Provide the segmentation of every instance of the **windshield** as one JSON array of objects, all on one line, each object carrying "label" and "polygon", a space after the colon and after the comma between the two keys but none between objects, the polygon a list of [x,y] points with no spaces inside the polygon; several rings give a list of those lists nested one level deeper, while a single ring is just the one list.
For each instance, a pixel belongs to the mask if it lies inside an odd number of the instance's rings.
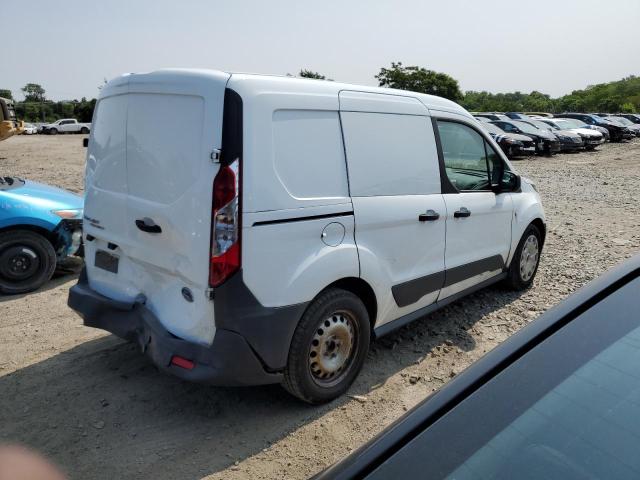
[{"label": "windshield", "polygon": [[571,122],[567,120],[562,120],[558,119],[553,121],[557,129],[565,129],[580,128]]},{"label": "windshield", "polygon": [[497,126],[494,124],[492,124],[484,122],[479,122],[482,128],[486,131],[490,133],[497,134],[504,134],[505,132]]},{"label": "windshield", "polygon": [[[541,133],[539,128],[536,127],[528,123],[517,121],[512,121],[513,125],[514,125],[524,132],[538,135]],[[545,131],[549,130],[545,128]]]},{"label": "windshield", "polygon": [[367,478],[523,479],[614,479],[640,478],[640,463],[637,449],[640,433],[637,411],[640,400],[640,378],[637,367],[640,363],[640,319],[637,315],[640,278],[637,277],[580,315],[477,390],[399,450]]},{"label": "windshield", "polygon": [[549,120],[540,120],[547,125],[552,129],[555,130],[557,130],[561,128],[566,128],[564,127],[560,127],[558,122],[554,120],[553,121]]},{"label": "windshield", "polygon": [[584,122],[580,120],[576,119],[566,118],[568,119],[557,120],[558,122],[562,121],[571,126],[574,128],[588,128],[588,125]]},{"label": "windshield", "polygon": [[606,117],[610,120],[615,121],[621,124],[626,126],[631,125],[634,123],[625,118],[621,117]]},{"label": "windshield", "polygon": [[545,122],[538,120],[530,120],[529,123],[532,123],[537,127],[544,130],[552,130],[554,127],[550,125]]}]

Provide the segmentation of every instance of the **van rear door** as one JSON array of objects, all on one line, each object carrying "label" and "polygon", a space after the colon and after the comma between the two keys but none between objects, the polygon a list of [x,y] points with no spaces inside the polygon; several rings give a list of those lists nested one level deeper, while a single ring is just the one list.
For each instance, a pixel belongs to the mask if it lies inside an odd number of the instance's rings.
[{"label": "van rear door", "polygon": [[230,75],[221,72],[168,70],[145,74],[126,76],[105,86],[97,106],[87,159],[85,221],[87,274],[91,288],[108,297],[124,302],[143,301],[172,334],[188,340],[208,345],[215,334],[213,302],[207,298],[211,233],[212,184],[219,166],[211,160],[213,151],[220,150],[225,87]]}]

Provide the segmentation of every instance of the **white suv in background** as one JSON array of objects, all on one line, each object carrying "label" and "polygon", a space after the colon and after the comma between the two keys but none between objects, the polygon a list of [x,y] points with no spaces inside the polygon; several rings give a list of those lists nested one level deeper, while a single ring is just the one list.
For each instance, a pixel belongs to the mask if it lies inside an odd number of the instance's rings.
[{"label": "white suv in background", "polygon": [[530,181],[520,178],[494,141],[461,106],[442,98],[405,91],[342,84],[334,82],[198,70],[165,70],[151,73],[124,75],[102,88],[94,117],[87,158],[84,230],[87,267],[70,293],[69,305],[83,316],[85,323],[138,343],[160,368],[185,379],[227,385],[282,383],[289,392],[310,403],[326,402],[345,392],[363,366],[371,340],[500,279],[519,290],[533,282],[545,236],[545,219],[539,196]]},{"label": "white suv in background", "polygon": [[81,123],[74,119],[61,119],[52,123],[43,125],[42,128],[42,133],[53,135],[60,133],[74,133],[89,134],[91,129],[91,123]]}]

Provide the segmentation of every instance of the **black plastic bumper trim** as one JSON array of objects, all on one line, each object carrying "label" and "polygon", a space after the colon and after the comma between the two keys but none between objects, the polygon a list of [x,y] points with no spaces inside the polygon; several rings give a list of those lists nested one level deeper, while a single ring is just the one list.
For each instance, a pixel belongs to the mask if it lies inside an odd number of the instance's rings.
[{"label": "black plastic bumper trim", "polygon": [[[146,355],[162,370],[185,380],[227,386],[262,385],[282,382],[282,374],[265,371],[262,363],[244,337],[238,333],[221,328],[217,328],[212,345],[208,346],[198,344],[176,337],[166,330],[152,312],[142,303],[130,304],[109,299],[92,290],[88,284],[84,269],[78,284],[70,289],[68,305],[82,316],[85,325],[106,330],[122,338],[137,344]],[[171,360],[174,354],[195,362],[195,368],[189,370],[172,365]]]}]

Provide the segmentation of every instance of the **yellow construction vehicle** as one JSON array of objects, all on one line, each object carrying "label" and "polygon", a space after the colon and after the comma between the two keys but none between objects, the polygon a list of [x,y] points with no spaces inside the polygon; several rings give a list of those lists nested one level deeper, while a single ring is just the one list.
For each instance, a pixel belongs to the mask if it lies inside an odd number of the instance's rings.
[{"label": "yellow construction vehicle", "polygon": [[4,140],[14,135],[21,134],[24,130],[24,121],[17,121],[14,106],[12,100],[7,99],[0,97],[0,141]]}]

